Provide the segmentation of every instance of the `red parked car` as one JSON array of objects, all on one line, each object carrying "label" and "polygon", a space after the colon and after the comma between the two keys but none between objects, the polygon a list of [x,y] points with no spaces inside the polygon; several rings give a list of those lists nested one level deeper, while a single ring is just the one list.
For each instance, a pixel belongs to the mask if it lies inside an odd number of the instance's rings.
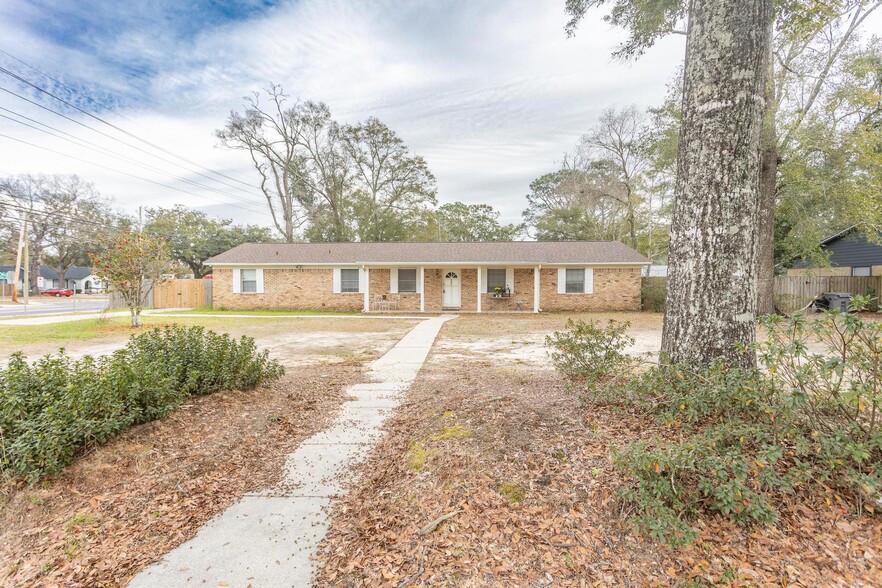
[{"label": "red parked car", "polygon": [[64,297],[69,297],[73,295],[73,291],[70,289],[65,289],[55,288],[41,291],[41,295],[45,295],[57,297],[66,296]]}]

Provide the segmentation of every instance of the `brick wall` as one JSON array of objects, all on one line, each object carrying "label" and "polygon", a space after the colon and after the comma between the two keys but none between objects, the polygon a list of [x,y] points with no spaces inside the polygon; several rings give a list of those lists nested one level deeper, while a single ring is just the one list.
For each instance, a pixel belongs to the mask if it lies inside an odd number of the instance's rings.
[{"label": "brick wall", "polygon": [[[518,302],[521,302],[519,310],[533,310],[533,269],[528,268],[524,269],[516,268],[514,271],[514,277],[513,292],[511,297],[496,298],[492,294],[484,293],[482,299],[482,311],[509,311],[518,310]],[[486,283],[482,288],[486,291]]]},{"label": "brick wall", "polygon": [[446,270],[442,273],[442,269],[436,268],[425,268],[425,311],[441,311],[442,301],[443,277]]},{"label": "brick wall", "polygon": [[544,311],[623,311],[628,310],[635,311],[640,310],[641,268],[594,268],[594,294],[558,294],[557,287],[558,270],[554,269],[541,269],[540,300],[540,308]]},{"label": "brick wall", "polygon": [[[394,294],[391,292],[390,269],[372,269],[369,271],[370,287],[370,298],[371,310],[376,310],[374,298],[378,295],[394,298],[397,297],[399,301],[398,310],[415,311],[419,312],[420,306],[420,293],[402,293]],[[419,279],[419,272],[417,269],[417,279]]]},{"label": "brick wall", "polygon": [[333,269],[264,269],[264,293],[256,294],[234,294],[232,290],[232,269],[218,269],[213,272],[213,305],[217,308],[244,309],[258,309],[262,308],[307,310],[358,311],[363,308],[363,295],[359,293],[333,293]]},{"label": "brick wall", "polygon": [[[264,294],[233,294],[232,289],[232,269],[219,269],[214,270],[213,305],[218,308],[243,309],[273,308],[280,309],[308,309],[338,311],[359,311],[363,309],[363,293],[333,293],[333,269],[264,269]],[[640,268],[594,268],[594,294],[557,294],[557,269],[549,268],[541,271],[540,308],[545,311],[585,311],[640,310]],[[533,270],[529,268],[514,269],[514,292],[511,298],[495,298],[490,294],[482,294],[482,311],[516,310],[517,302],[521,302],[521,310],[533,310]],[[425,268],[425,308],[427,312],[440,311],[443,299],[443,277],[449,269]],[[461,311],[475,311],[477,306],[477,269],[459,269],[461,288]],[[390,269],[371,269],[369,291],[372,306],[375,295],[390,295]],[[420,295],[416,293],[400,293],[399,310],[419,311]]]}]

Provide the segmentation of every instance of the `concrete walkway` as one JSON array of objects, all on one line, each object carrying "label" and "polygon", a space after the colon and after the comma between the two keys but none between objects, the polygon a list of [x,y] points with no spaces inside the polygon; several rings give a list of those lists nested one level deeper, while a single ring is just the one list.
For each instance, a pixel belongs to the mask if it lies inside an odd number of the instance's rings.
[{"label": "concrete walkway", "polygon": [[330,428],[304,441],[294,453],[288,456],[284,478],[277,487],[248,495],[203,527],[194,538],[173,550],[133,579],[129,588],[160,588],[186,586],[276,588],[305,587],[310,585],[314,567],[313,557],[328,528],[328,508],[351,477],[352,465],[362,460],[382,434],[381,425],[398,405],[403,394],[415,379],[442,325],[456,315],[428,319],[417,325],[383,356],[370,365],[369,382],[353,386],[347,391],[356,399],[343,404],[342,413]]}]

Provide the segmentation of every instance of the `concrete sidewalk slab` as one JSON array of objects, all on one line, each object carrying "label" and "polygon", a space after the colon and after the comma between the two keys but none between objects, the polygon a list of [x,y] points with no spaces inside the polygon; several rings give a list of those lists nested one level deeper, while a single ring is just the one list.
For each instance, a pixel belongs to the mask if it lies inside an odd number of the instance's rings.
[{"label": "concrete sidewalk slab", "polygon": [[353,385],[347,392],[355,399],[344,404],[341,413],[330,428],[306,440],[287,458],[283,479],[277,486],[250,494],[202,528],[194,538],[173,550],[135,577],[128,586],[134,588],[161,588],[177,586],[252,586],[256,588],[306,587],[310,585],[315,564],[312,559],[328,527],[328,509],[334,497],[342,492],[353,474],[352,466],[364,459],[373,445],[382,435],[382,424],[393,412],[416,377],[444,322],[457,316],[449,315],[422,320],[382,357],[369,366],[368,376],[375,381]]}]

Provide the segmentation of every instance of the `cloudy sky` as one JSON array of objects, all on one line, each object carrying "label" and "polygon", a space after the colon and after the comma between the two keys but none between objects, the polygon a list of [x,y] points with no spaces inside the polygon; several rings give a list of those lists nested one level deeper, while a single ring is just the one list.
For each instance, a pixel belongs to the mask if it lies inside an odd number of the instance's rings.
[{"label": "cloudy sky", "polygon": [[[326,101],[337,120],[351,123],[374,115],[397,131],[414,152],[424,156],[438,179],[439,201],[493,204],[507,222],[519,221],[531,179],[554,168],[606,106],[636,104],[642,108],[660,103],[685,51],[682,36],[665,40],[634,64],[612,61],[609,54],[625,36],[602,22],[600,13],[592,13],[572,40],[565,38],[563,0],[349,0],[153,0],[145,3],[110,0],[0,0],[0,175],[23,173],[79,173],[123,209],[180,203],[243,222],[269,223],[246,154],[222,150],[213,136],[231,110],[241,109],[243,96],[276,81],[294,98]],[[70,102],[68,106],[34,88],[29,82]],[[77,110],[75,106],[112,124],[116,129]]]}]

